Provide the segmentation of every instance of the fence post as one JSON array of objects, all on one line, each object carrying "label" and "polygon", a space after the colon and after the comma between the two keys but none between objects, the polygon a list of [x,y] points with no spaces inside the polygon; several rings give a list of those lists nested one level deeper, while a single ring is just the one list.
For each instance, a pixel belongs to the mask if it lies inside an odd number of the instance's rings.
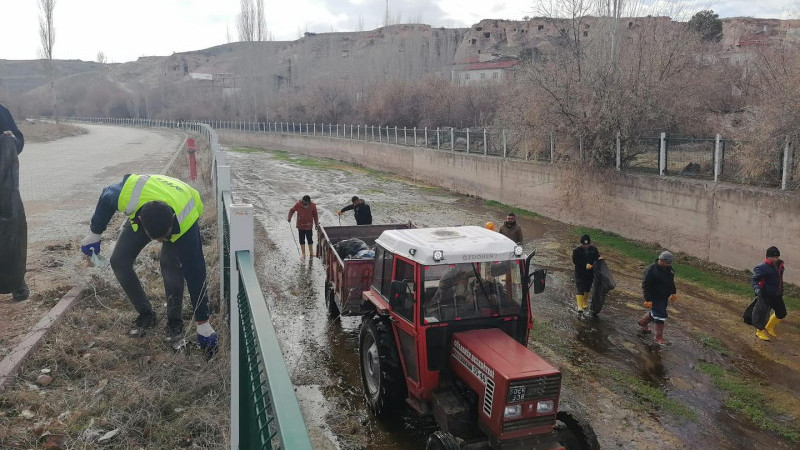
[{"label": "fence post", "polygon": [[454,146],[454,131],[453,127],[450,128],[451,146],[451,151],[455,151]]},{"label": "fence post", "polygon": [[582,136],[583,135],[579,136],[579,156],[582,164],[583,163],[585,162],[585,157],[582,142]]},{"label": "fence post", "polygon": [[487,132],[485,128],[483,130],[483,141],[484,151],[484,155],[486,155],[488,154],[487,143]]},{"label": "fence post", "polygon": [[555,160],[554,155],[554,137],[552,131],[550,134],[550,160],[551,164],[554,163]]},{"label": "fence post", "polygon": [[781,189],[786,191],[791,174],[791,169],[792,163],[791,159],[790,144],[789,138],[787,136],[785,143],[783,151],[783,165],[782,176]]},{"label": "fence post", "polygon": [[466,128],[466,153],[469,154],[470,146],[470,129],[468,128]]},{"label": "fence post", "polygon": [[374,126],[370,126],[370,128],[372,140],[372,141],[376,140],[373,138],[375,137],[374,134]]},{"label": "fence post", "polygon": [[502,139],[503,157],[506,158],[507,156],[507,147],[506,134],[505,129],[502,129]]},{"label": "fence post", "polygon": [[659,174],[663,176],[666,170],[666,133],[661,131],[660,137],[660,141],[659,164]]},{"label": "fence post", "polygon": [[716,134],[715,144],[714,161],[714,182],[718,182],[721,174],[721,159],[722,155],[721,148],[722,150],[721,143],[721,134]]},{"label": "fence post", "polygon": [[396,126],[394,127],[395,135],[395,144],[397,144],[399,143],[398,134],[398,127]]},{"label": "fence post", "polygon": [[621,141],[620,132],[618,131],[616,135],[616,170],[619,171],[621,170]]},{"label": "fence post", "polygon": [[404,127],[404,145],[406,145],[408,144],[407,135],[407,129],[408,128]]},{"label": "fence post", "polygon": [[339,135],[339,125],[337,122],[336,131],[336,136],[338,139]]},{"label": "fence post", "polygon": [[357,140],[360,140],[360,124],[357,124],[356,127],[356,136]]},{"label": "fence post", "polygon": [[424,129],[424,147],[427,148],[428,146],[428,131],[426,126]]},{"label": "fence post", "polygon": [[416,148],[417,144],[417,131],[416,127],[413,127],[414,137],[414,145]]},{"label": "fence post", "polygon": [[390,135],[390,126],[387,125],[386,129],[387,131],[387,138],[386,142],[389,143],[391,142]]},{"label": "fence post", "polygon": [[436,136],[437,146],[437,150],[440,150],[440,131],[438,127],[436,129]]}]

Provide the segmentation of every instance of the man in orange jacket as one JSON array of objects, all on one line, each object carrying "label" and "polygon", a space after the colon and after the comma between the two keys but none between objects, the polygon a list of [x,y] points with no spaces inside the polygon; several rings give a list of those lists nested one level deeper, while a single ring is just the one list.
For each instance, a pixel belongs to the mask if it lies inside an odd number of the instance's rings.
[{"label": "man in orange jacket", "polygon": [[305,245],[307,241],[310,258],[314,256],[313,247],[313,228],[319,226],[318,215],[316,205],[311,200],[309,195],[304,195],[290,210],[288,214],[288,220],[290,223],[295,212],[297,213],[296,225],[299,235],[299,240],[301,251],[301,258],[306,259],[306,252]]}]

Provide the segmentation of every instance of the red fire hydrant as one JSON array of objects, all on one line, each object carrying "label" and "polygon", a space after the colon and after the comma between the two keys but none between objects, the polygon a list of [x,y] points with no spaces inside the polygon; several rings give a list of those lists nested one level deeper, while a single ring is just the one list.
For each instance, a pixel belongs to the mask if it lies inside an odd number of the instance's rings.
[{"label": "red fire hydrant", "polygon": [[190,180],[195,181],[197,177],[197,171],[195,154],[196,152],[195,141],[192,137],[187,140],[187,151],[189,159],[190,171]]}]

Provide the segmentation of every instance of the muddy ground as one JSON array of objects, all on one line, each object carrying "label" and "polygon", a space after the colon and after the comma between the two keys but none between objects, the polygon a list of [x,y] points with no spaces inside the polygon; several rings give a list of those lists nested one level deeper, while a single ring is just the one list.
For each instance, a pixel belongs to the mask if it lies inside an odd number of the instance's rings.
[{"label": "muddy ground", "polygon": [[[639,290],[644,264],[604,248],[602,240],[596,243],[609,262],[617,282],[598,321],[579,320],[575,311],[570,253],[578,237],[573,227],[538,217],[518,217],[525,232],[525,250],[538,250],[534,263],[550,270],[548,290],[534,298],[534,329],[529,347],[563,371],[562,407],[588,416],[603,448],[797,448],[800,408],[796,387],[800,379],[798,316],[794,310],[778,329],[780,337],[768,343],[757,342],[752,328],[743,324],[740,316],[749,299],[686,284],[677,273],[680,300],[672,305],[666,335],[675,345],[663,350],[652,345],[652,336],[640,335],[635,321],[644,311]],[[506,211],[472,198],[341,163],[242,148],[230,156],[236,201],[254,204],[257,223],[257,269],[283,346],[287,365],[317,448],[372,449],[416,449],[424,447],[425,438],[437,427],[430,418],[418,418],[409,411],[393,423],[378,423],[367,411],[362,398],[357,352],[359,318],[345,317],[328,321],[323,300],[324,271],[319,260],[300,261],[293,225],[286,223],[287,210],[305,193],[317,204],[322,225],[339,225],[336,211],[347,204],[352,195],[362,196],[371,205],[376,224],[410,220],[422,226],[481,225],[490,220],[501,223]],[[352,215],[344,215],[341,224],[355,224]]]}]

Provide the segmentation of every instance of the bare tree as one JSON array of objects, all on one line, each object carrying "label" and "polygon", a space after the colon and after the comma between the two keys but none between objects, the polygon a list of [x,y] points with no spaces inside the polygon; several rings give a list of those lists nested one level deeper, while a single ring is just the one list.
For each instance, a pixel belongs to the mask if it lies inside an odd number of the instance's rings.
[{"label": "bare tree", "polygon": [[53,62],[53,49],[55,40],[54,11],[56,0],[39,0],[40,17],[39,18],[39,31],[41,47],[41,57],[44,61],[50,85],[52,110],[53,116],[58,124],[59,119],[56,94],[55,89],[55,78]]},{"label": "bare tree", "polygon": [[96,61],[99,63],[106,64],[107,62],[107,58],[103,51],[101,50],[97,52]]},{"label": "bare tree", "polygon": [[240,7],[241,9],[239,14],[237,23],[239,35],[239,40],[245,42],[255,41],[255,11],[251,0],[240,0]]},{"label": "bare tree", "polygon": [[264,4],[263,0],[256,0],[255,11],[255,18],[254,22],[255,30],[255,40],[260,41],[264,41],[268,40],[268,31],[266,26]]}]

